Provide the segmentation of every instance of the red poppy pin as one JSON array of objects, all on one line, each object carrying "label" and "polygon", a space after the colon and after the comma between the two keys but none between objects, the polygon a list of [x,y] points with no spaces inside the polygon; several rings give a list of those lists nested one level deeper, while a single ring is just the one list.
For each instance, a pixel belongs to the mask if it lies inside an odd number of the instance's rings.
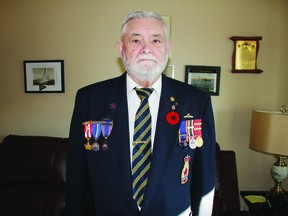
[{"label": "red poppy pin", "polygon": [[174,125],[176,125],[179,121],[180,118],[178,113],[174,111],[172,111],[166,114],[166,120],[169,124]]}]

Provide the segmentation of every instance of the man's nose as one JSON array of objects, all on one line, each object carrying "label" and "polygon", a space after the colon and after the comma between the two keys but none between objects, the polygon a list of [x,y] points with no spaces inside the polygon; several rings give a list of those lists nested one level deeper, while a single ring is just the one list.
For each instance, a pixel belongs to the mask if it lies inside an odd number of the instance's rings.
[{"label": "man's nose", "polygon": [[148,54],[152,53],[151,43],[150,43],[147,41],[146,40],[143,44],[142,53],[147,54]]}]

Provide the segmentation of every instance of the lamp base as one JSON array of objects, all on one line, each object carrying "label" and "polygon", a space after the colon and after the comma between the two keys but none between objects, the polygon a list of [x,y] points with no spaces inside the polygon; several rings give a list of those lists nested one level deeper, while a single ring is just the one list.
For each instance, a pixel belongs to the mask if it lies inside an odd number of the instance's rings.
[{"label": "lamp base", "polygon": [[284,194],[286,191],[283,189],[282,184],[284,182],[288,175],[288,168],[286,164],[285,163],[284,159],[286,159],[286,157],[284,156],[278,156],[277,160],[272,167],[271,172],[273,178],[275,182],[275,186],[270,190],[269,194],[274,195],[280,194]]},{"label": "lamp base", "polygon": [[277,195],[286,193],[287,192],[283,189],[282,184],[283,183],[275,183],[275,186],[271,188],[268,194],[269,195]]}]

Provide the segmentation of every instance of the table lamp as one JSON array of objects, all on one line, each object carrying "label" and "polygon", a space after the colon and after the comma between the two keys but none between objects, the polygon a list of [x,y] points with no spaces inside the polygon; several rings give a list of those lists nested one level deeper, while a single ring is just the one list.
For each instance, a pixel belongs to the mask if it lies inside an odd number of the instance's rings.
[{"label": "table lamp", "polygon": [[250,148],[257,151],[273,155],[278,159],[273,165],[271,170],[271,174],[275,182],[275,186],[270,190],[269,194],[275,195],[276,194],[282,194],[286,191],[282,188],[282,184],[285,180],[288,174],[288,168],[284,161],[288,155],[288,119],[287,106],[283,105],[280,112],[272,111],[254,110],[252,113],[251,127],[250,134]]}]

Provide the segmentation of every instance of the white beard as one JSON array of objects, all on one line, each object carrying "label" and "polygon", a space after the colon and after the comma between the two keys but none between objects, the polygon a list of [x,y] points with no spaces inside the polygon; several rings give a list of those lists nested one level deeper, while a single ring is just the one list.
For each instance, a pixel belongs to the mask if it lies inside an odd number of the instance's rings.
[{"label": "white beard", "polygon": [[[162,62],[158,63],[156,58],[150,54],[146,55],[147,54],[143,54],[137,57],[136,62],[137,63],[132,64],[132,65],[128,63],[125,53],[124,52],[122,59],[124,66],[128,73],[129,73],[138,80],[142,82],[144,81],[148,82],[152,82],[161,75],[161,74],[164,70],[167,64],[168,60],[168,54],[166,54],[164,59]],[[143,64],[140,60],[142,59],[152,59],[151,63],[144,61]],[[153,64],[157,64],[154,67]]]}]

